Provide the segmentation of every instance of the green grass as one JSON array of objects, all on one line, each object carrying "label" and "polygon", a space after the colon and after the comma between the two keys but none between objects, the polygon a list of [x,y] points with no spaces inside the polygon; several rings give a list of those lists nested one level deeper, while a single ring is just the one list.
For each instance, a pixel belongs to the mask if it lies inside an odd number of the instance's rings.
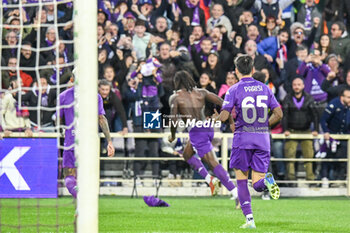
[{"label": "green grass", "polygon": [[[350,200],[344,197],[314,198],[285,198],[275,201],[264,201],[258,198],[253,198],[252,204],[257,230],[242,231],[238,228],[245,220],[241,210],[234,210],[234,202],[226,198],[190,198],[168,197],[161,198],[170,204],[170,208],[153,208],[147,207],[141,198],[135,199],[124,197],[101,197],[99,211],[99,232],[253,232],[350,232]],[[74,206],[71,198],[61,198],[57,200],[40,200],[40,213],[37,207],[28,207],[28,205],[37,205],[38,201],[29,199],[21,199],[20,215],[21,225],[37,223],[38,216],[41,224],[56,224],[56,210],[59,214],[58,224],[71,224],[74,220]],[[11,224],[18,225],[18,200],[1,199],[1,224]],[[72,225],[58,228],[60,232],[71,232],[75,229]],[[56,228],[50,228],[41,226],[39,232],[56,232]],[[18,232],[18,229],[1,227],[0,232]],[[37,232],[37,228],[22,228],[20,232]],[[43,205],[56,205],[56,203],[63,205],[58,208],[43,207]],[[8,208],[4,205],[13,205],[13,208]]]}]

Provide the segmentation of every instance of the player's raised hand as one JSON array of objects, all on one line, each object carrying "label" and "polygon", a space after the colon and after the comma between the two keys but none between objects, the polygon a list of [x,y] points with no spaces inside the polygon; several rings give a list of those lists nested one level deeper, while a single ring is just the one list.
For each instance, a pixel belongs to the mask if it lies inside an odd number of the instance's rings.
[{"label": "player's raised hand", "polygon": [[111,141],[109,143],[108,141],[107,152],[107,153],[109,157],[113,157],[115,153],[115,149]]},{"label": "player's raised hand", "polygon": [[235,123],[231,123],[230,126],[230,128],[233,134],[235,131]]},{"label": "player's raised hand", "polygon": [[213,113],[211,118],[215,121],[216,121],[219,115],[219,114],[215,108],[214,109],[214,115]]}]

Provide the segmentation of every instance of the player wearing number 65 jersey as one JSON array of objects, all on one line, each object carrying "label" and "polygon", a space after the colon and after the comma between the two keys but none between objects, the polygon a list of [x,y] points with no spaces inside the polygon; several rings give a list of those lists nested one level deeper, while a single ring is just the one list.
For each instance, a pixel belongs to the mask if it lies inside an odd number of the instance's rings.
[{"label": "player wearing number 65 jersey", "polygon": [[[238,196],[243,213],[246,217],[246,223],[240,228],[256,228],[253,217],[251,207],[251,197],[247,186],[249,169],[252,169],[252,180],[253,186],[256,191],[260,192],[268,188],[270,192],[271,197],[275,199],[279,199],[279,189],[273,178],[272,173],[267,173],[270,160],[270,147],[269,126],[278,122],[282,117],[282,111],[278,103],[273,94],[267,86],[256,80],[251,77],[254,72],[253,63],[253,59],[246,55],[237,57],[235,61],[236,69],[236,73],[240,80],[227,91],[220,115],[216,116],[217,120],[225,121],[229,116],[233,108],[235,108],[236,114],[235,129],[230,162],[230,167],[234,168],[237,178]],[[272,115],[268,119],[268,112],[270,108]]]}]

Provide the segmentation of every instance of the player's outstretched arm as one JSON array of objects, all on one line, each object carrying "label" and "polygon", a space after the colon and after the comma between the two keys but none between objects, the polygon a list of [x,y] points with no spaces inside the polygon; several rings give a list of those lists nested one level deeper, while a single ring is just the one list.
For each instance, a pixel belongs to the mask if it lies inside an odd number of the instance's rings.
[{"label": "player's outstretched arm", "polygon": [[282,119],[283,115],[282,109],[279,107],[277,107],[272,110],[272,114],[269,119],[269,126],[275,125],[277,123]]},{"label": "player's outstretched arm", "polygon": [[178,124],[172,124],[175,123],[177,119],[178,109],[178,103],[176,98],[176,94],[173,94],[169,99],[170,110],[171,120],[171,134],[168,139],[169,142],[173,142],[175,140],[176,136],[176,125]]},{"label": "player's outstretched arm", "polygon": [[115,156],[114,155],[115,150],[111,139],[110,132],[107,119],[106,118],[104,115],[99,115],[99,125],[104,134],[107,141],[108,141],[107,152],[109,157]]},{"label": "player's outstretched arm", "polygon": [[218,106],[222,107],[223,101],[224,100],[215,94],[204,89],[200,89],[201,92],[205,95],[205,99],[210,102]]}]

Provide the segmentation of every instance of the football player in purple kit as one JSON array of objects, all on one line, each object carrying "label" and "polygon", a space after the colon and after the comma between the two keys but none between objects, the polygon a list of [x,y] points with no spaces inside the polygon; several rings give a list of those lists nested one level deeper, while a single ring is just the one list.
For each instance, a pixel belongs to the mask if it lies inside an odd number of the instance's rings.
[{"label": "football player in purple kit", "polygon": [[[74,104],[73,106],[74,98],[74,87],[71,87],[66,90],[60,94],[58,100],[61,107],[59,113],[60,119],[64,119],[65,126],[67,127],[65,131],[64,147],[66,148],[63,152],[63,160],[62,164],[65,184],[68,190],[75,199],[77,197],[76,166],[76,159],[74,153],[74,137],[75,139],[74,130]],[[98,93],[98,119],[99,125],[105,136],[107,141],[108,141],[107,152],[110,157],[114,155],[114,147],[111,139],[110,132],[107,120],[104,116],[105,112],[103,108],[103,102],[101,97]],[[74,80],[74,71],[70,81],[73,82]]]},{"label": "football player in purple kit", "polygon": [[[218,191],[219,180],[231,192],[233,199],[237,200],[237,189],[230,178],[228,173],[217,160],[211,142],[214,136],[214,130],[212,125],[206,125],[202,122],[206,121],[203,109],[205,106],[205,101],[208,101],[219,106],[222,106],[223,100],[213,93],[201,88],[196,88],[196,85],[193,79],[189,73],[185,71],[178,71],[174,77],[174,84],[176,92],[168,99],[171,107],[172,122],[177,122],[177,118],[181,118],[185,122],[191,121],[204,124],[195,124],[189,131],[189,140],[184,150],[183,155],[185,161],[203,177],[209,185],[211,189],[212,195],[216,195]],[[200,158],[204,159],[217,177],[217,178],[210,175],[199,158],[193,156],[196,151]],[[168,137],[170,142],[174,141],[176,137],[176,127],[172,123],[171,128],[171,135]],[[230,119],[230,123],[234,123],[232,119]],[[238,201],[236,204],[236,208],[238,208]],[[214,122],[210,119],[212,123]]]},{"label": "football player in purple kit", "polygon": [[[278,102],[269,88],[251,77],[254,72],[253,63],[253,59],[247,55],[243,55],[235,58],[236,73],[240,80],[227,91],[220,114],[216,116],[216,120],[225,121],[227,120],[233,108],[235,108],[236,114],[235,128],[230,161],[230,168],[234,168],[237,180],[238,196],[243,213],[246,217],[246,223],[240,228],[256,228],[251,207],[251,199],[248,187],[248,177],[249,169],[252,169],[252,179],[253,187],[256,191],[261,192],[267,188],[270,194],[273,199],[279,199],[280,191],[271,173],[267,173],[270,160],[270,147],[269,126],[273,125],[282,119],[283,114]],[[268,112],[270,108],[272,115],[268,119]]]}]

